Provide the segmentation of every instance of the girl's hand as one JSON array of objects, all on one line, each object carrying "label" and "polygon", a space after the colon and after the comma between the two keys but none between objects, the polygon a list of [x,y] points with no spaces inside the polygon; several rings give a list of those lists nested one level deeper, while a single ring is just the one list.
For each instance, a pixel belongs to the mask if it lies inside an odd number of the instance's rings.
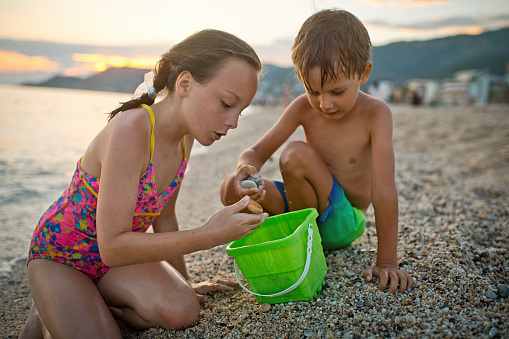
[{"label": "girl's hand", "polygon": [[392,265],[383,264],[373,267],[369,267],[364,270],[363,275],[367,281],[372,281],[373,277],[378,277],[380,280],[379,289],[383,291],[386,289],[390,280],[389,294],[394,294],[398,288],[398,283],[400,293],[404,293],[406,291],[410,292],[413,286],[413,280],[411,276],[406,272],[395,267]]},{"label": "girl's hand", "polygon": [[263,201],[265,196],[266,192],[264,188],[264,183],[263,179],[261,185],[256,188],[244,188],[241,186],[241,182],[249,177],[255,178],[259,178],[260,176],[257,170],[254,166],[244,165],[239,167],[235,178],[234,187],[236,195],[239,196],[249,195],[252,200],[259,202]]},{"label": "girl's hand", "polygon": [[245,209],[249,203],[250,199],[248,196],[244,196],[241,200],[234,204],[225,207],[214,215],[203,227],[206,228],[207,232],[206,236],[209,236],[212,242],[213,240],[212,247],[220,244],[224,244],[244,237],[249,235],[267,219],[268,215],[267,213],[256,214],[242,213],[240,212]]},{"label": "girl's hand", "polygon": [[197,295],[200,303],[206,303],[209,299],[204,295],[210,292],[221,291],[230,291],[234,289],[229,286],[238,286],[238,282],[236,280],[223,278],[215,278],[210,281],[200,282],[202,283],[190,284]]}]

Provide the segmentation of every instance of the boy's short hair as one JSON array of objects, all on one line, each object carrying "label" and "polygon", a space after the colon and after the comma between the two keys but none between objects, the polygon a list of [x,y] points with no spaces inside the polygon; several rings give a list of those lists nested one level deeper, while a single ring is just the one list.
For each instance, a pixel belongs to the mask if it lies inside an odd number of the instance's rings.
[{"label": "boy's short hair", "polygon": [[292,49],[292,61],[296,68],[296,75],[308,90],[310,89],[309,78],[309,73],[311,69],[317,66],[321,69],[321,80],[322,86],[330,79],[335,80],[341,72],[350,78],[361,75],[370,59],[372,46],[369,35],[365,27],[357,17],[347,11],[335,9],[328,9],[316,13],[305,21],[295,39]]}]

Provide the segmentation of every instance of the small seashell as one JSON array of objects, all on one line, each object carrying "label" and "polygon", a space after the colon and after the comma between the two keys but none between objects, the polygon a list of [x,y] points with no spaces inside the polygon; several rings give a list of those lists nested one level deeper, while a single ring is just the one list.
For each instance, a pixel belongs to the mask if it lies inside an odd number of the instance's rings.
[{"label": "small seashell", "polygon": [[271,306],[269,303],[264,303],[259,306],[259,311],[263,313],[268,312],[270,310]]},{"label": "small seashell", "polygon": [[255,214],[259,214],[263,213],[263,209],[262,206],[255,201],[251,199],[247,207],[251,212]]}]

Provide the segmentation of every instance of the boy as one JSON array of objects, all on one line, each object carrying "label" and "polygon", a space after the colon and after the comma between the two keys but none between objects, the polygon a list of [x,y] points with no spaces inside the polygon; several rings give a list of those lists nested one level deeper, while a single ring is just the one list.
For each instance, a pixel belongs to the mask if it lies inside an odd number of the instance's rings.
[{"label": "boy", "polygon": [[[398,200],[394,175],[395,169],[392,139],[392,114],[386,103],[360,91],[360,86],[366,84],[372,68],[370,38],[364,26],[354,15],[342,10],[323,10],[308,18],[299,31],[292,48],[292,60],[296,68],[296,74],[305,86],[306,93],[295,99],[287,108],[278,121],[256,144],[241,154],[238,160],[237,173],[228,175],[221,184],[221,197],[223,204],[228,205],[237,201],[246,194],[261,204],[265,211],[276,214],[312,207],[319,211],[318,223],[324,249],[334,249],[346,246],[362,235],[365,227],[364,213],[372,202],[374,208],[378,240],[377,266],[366,268],[363,275],[369,282],[375,276],[380,278],[380,289],[384,291],[390,282],[389,293],[402,292],[412,289],[413,279],[405,272],[398,269],[397,256],[398,216]],[[266,180],[257,188],[242,189],[241,182],[249,176],[257,179],[262,166],[299,126],[303,126],[306,142],[298,141],[289,143],[282,153],[279,162],[284,183]]]}]

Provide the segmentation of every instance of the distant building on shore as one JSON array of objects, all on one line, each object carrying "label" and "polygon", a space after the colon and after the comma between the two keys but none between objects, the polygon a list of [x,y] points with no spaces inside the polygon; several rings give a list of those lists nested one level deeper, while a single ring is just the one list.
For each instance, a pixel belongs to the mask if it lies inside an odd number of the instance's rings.
[{"label": "distant building on shore", "polygon": [[490,74],[487,70],[481,69],[465,70],[455,73],[452,78],[448,78],[440,80],[432,79],[410,79],[405,83],[404,90],[408,103],[415,106],[422,105],[429,105],[433,106],[440,105],[482,105],[498,103],[509,103],[509,62],[508,65],[508,73],[504,76]]},{"label": "distant building on shore", "polygon": [[411,105],[417,106],[422,105],[428,105],[435,106],[439,104],[440,90],[440,80],[424,79],[412,79],[406,82],[406,89],[408,101]]},{"label": "distant building on shore", "polygon": [[497,103],[508,102],[508,84],[507,77],[498,76],[489,73],[485,70],[476,69],[474,70],[466,70],[455,73],[453,78],[443,80],[441,88],[441,101],[443,104],[456,105],[463,105],[468,104],[483,105],[493,103]]}]

